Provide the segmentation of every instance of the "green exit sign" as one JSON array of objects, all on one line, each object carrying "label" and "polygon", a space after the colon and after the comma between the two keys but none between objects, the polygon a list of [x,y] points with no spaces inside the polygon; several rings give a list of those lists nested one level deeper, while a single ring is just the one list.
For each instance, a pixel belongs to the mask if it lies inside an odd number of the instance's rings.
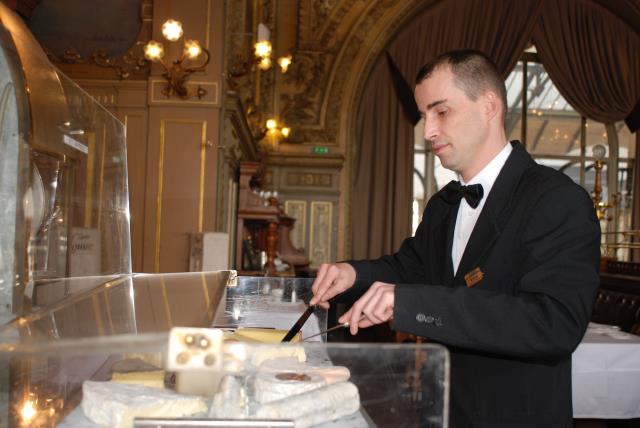
[{"label": "green exit sign", "polygon": [[328,147],[322,146],[316,146],[312,148],[312,153],[317,154],[328,154],[329,152],[329,151]]}]

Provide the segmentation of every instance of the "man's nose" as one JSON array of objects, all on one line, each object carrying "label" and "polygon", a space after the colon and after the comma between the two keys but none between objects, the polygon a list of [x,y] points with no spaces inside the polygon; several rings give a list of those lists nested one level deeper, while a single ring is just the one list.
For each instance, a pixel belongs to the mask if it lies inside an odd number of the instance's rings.
[{"label": "man's nose", "polygon": [[426,140],[431,140],[436,139],[434,138],[438,136],[438,129],[436,125],[435,125],[433,121],[425,121],[424,130],[424,135],[423,135]]}]

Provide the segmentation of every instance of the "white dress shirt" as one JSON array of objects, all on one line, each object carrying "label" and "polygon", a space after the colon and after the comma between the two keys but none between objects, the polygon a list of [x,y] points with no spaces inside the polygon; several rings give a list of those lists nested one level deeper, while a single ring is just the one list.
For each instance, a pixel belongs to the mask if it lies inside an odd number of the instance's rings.
[{"label": "white dress shirt", "polygon": [[483,189],[483,196],[475,209],[470,206],[464,198],[461,199],[456,219],[452,249],[452,258],[454,271],[454,275],[456,274],[466,246],[487,198],[496,179],[499,173],[503,167],[512,150],[512,145],[507,143],[503,150],[494,157],[482,170],[466,183],[460,178],[461,185],[481,184]]}]

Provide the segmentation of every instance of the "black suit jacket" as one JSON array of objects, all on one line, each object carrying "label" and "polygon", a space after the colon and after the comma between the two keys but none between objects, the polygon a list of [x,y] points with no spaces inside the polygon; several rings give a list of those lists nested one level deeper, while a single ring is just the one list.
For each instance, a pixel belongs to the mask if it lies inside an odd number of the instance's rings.
[{"label": "black suit jacket", "polygon": [[[450,349],[451,367],[450,421],[452,427],[572,427],[571,378],[571,354],[582,338],[589,320],[599,282],[600,230],[591,199],[585,191],[564,174],[536,163],[518,142],[512,142],[513,149],[490,192],[463,254],[457,274],[453,275],[451,250],[458,205],[450,205],[437,195],[431,198],[414,237],[406,239],[397,253],[372,261],[351,261],[357,272],[356,290],[365,290],[374,280],[395,283],[394,329],[423,336],[446,345]],[[465,275],[476,268],[482,270],[483,278],[473,287],[466,286]]]}]

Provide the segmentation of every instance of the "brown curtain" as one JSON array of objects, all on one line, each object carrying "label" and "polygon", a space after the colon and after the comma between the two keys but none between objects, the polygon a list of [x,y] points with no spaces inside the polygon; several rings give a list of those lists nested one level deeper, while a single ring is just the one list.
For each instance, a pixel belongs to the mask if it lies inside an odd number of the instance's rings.
[{"label": "brown curtain", "polygon": [[561,94],[583,116],[605,123],[611,123],[623,120],[631,113],[634,106],[640,98],[640,38],[635,30],[626,25],[621,19],[594,2],[583,0],[546,1],[533,34],[533,40],[540,58],[546,70]]},{"label": "brown curtain", "polygon": [[[397,250],[402,242],[411,233],[411,217],[414,131],[410,122],[404,115],[394,90],[384,55],[380,55],[365,86],[358,112],[354,178],[351,209],[352,241],[352,255],[353,259],[374,258]],[[528,43],[541,7],[541,0],[531,0],[514,2],[502,0],[449,0],[431,3],[402,30],[387,47],[406,80],[413,86],[414,77],[422,65],[435,56],[449,50],[465,48],[479,49],[492,57],[506,78]]]},{"label": "brown curtain", "polygon": [[[636,230],[640,229],[640,131],[636,131],[636,142],[635,159],[632,170],[633,177],[632,214],[632,229]],[[635,249],[631,251],[631,261],[640,262],[640,249]],[[640,239],[634,238],[631,242],[640,243]]]}]

